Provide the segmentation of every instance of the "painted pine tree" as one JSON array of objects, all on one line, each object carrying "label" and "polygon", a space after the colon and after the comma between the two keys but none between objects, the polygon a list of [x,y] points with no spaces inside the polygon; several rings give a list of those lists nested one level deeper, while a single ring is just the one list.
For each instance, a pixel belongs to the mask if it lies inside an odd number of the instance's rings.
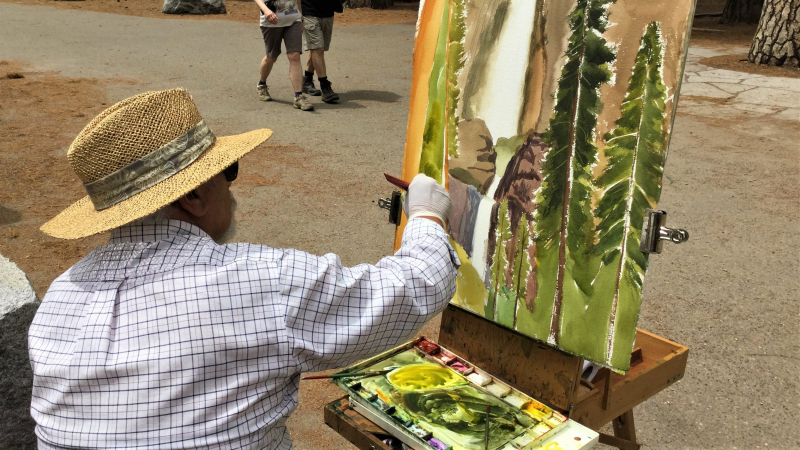
[{"label": "painted pine tree", "polygon": [[[664,130],[666,91],[662,78],[663,49],[659,24],[653,21],[647,26],[638,51],[627,91],[621,107],[621,116],[615,122],[616,127],[605,136],[607,165],[595,184],[604,191],[595,210],[595,216],[599,219],[597,252],[602,258],[603,269],[613,270],[615,286],[608,331],[607,360],[614,367],[627,368],[635,334],[635,326],[641,301],[642,284],[648,261],[646,255],[639,250],[645,208],[655,208],[660,196],[667,135]],[[616,332],[618,323],[626,331],[624,336]]]},{"label": "painted pine tree", "polygon": [[460,90],[457,86],[458,76],[464,65],[464,40],[466,32],[465,15],[465,0],[450,0],[451,4],[450,19],[448,35],[447,66],[447,131],[448,153],[450,157],[458,157],[457,125],[459,120],[456,113],[459,99]]},{"label": "painted pine tree", "polygon": [[508,243],[512,237],[512,233],[508,209],[508,200],[504,200],[500,205],[498,209],[495,246],[495,250],[493,254],[493,263],[491,267],[491,284],[489,292],[489,300],[492,304],[493,317],[487,317],[490,319],[510,327],[513,323],[513,301],[509,297],[510,291],[507,286],[507,278],[505,273],[508,262],[506,254]]},{"label": "painted pine tree", "polygon": [[445,2],[443,9],[430,76],[428,82],[428,104],[421,148],[419,171],[435,179],[441,184],[445,185],[444,172],[447,142],[447,117],[448,113],[447,96],[447,84],[448,34],[450,15],[450,0],[438,0]]},{"label": "painted pine tree", "polygon": [[519,301],[524,303],[527,295],[527,291],[528,275],[531,270],[531,265],[529,259],[529,247],[531,244],[528,218],[523,214],[519,221],[516,233],[516,243],[511,281],[511,288],[514,294],[515,303],[512,327],[516,327],[518,305]]},{"label": "painted pine tree", "polygon": [[554,111],[543,139],[549,148],[543,161],[542,172],[542,184],[536,195],[537,208],[534,215],[538,285],[534,303],[534,311],[527,311],[524,320],[518,320],[517,328],[524,333],[558,344],[561,309],[565,288],[575,289],[576,295],[590,296],[593,276],[591,253],[595,238],[591,201],[593,189],[592,168],[597,159],[597,150],[594,143],[594,132],[601,103],[599,96],[599,87],[610,80],[611,74],[608,66],[615,58],[615,52],[602,35],[607,27],[607,8],[614,0],[579,0],[569,19],[571,33],[566,54],[567,59],[559,78]]},{"label": "painted pine tree", "polygon": [[457,126],[458,118],[456,114],[460,91],[457,85],[458,74],[463,67],[464,61],[463,41],[466,32],[465,25],[465,0],[439,0],[445,2],[429,82],[429,95],[420,161],[419,172],[424,173],[445,185],[445,160],[446,156],[458,157]]}]

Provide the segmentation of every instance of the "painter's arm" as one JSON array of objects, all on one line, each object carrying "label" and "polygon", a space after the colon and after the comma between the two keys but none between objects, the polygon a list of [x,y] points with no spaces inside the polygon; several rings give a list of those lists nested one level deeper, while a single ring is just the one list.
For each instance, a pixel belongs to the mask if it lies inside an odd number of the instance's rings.
[{"label": "painter's arm", "polygon": [[350,268],[343,267],[337,255],[330,254],[320,257],[297,251],[287,251],[281,262],[282,293],[288,298],[286,323],[293,355],[301,371],[315,371],[344,366],[397,345],[410,338],[424,323],[442,310],[454,295],[457,268],[460,263],[443,228],[429,219],[417,218],[411,220],[405,229],[401,247],[395,255],[383,258],[376,266],[364,264]]}]

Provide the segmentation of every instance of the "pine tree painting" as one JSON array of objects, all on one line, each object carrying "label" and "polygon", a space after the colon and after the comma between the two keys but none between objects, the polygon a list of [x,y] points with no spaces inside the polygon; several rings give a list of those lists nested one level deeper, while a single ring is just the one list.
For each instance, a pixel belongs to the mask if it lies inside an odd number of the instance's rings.
[{"label": "pine tree painting", "polygon": [[614,293],[610,316],[607,347],[607,360],[612,365],[622,365],[628,357],[635,334],[644,276],[647,268],[647,256],[639,250],[645,209],[656,207],[660,195],[666,146],[666,134],[664,130],[666,91],[662,78],[663,47],[658,23],[652,22],[647,27],[643,36],[619,118],[614,129],[605,136],[607,147],[604,154],[608,157],[607,167],[595,183],[604,192],[595,210],[599,223],[597,228],[599,236],[596,253],[602,260],[603,269],[612,271],[615,287],[608,291]]},{"label": "pine tree painting", "polygon": [[594,142],[594,133],[601,104],[599,89],[601,85],[610,81],[612,75],[608,65],[615,59],[615,52],[602,35],[607,26],[607,9],[613,0],[579,0],[570,17],[570,35],[566,61],[559,78],[555,109],[543,139],[550,149],[545,155],[542,167],[542,183],[536,197],[536,208],[533,221],[536,245],[536,265],[538,284],[533,311],[526,311],[517,328],[524,333],[557,345],[560,337],[561,309],[565,298],[580,301],[591,296],[595,261],[591,254],[595,238],[591,200],[593,191],[592,170],[597,160],[597,149]]},{"label": "pine tree painting", "polygon": [[[453,246],[462,262],[453,304],[507,328],[619,372],[629,370],[648,259],[639,249],[645,209],[657,208],[670,132],[684,66],[694,0],[656,0],[647,3],[630,0],[428,0],[422,2],[416,37],[409,118],[402,178],[409,180],[422,171],[450,188],[454,206],[449,220]],[[400,247],[402,225],[395,236],[395,248]]]}]

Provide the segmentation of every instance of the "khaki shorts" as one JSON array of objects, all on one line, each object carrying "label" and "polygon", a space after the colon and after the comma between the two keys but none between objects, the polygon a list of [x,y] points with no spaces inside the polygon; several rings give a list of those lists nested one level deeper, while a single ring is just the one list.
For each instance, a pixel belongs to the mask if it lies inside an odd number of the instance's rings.
[{"label": "khaki shorts", "polygon": [[298,52],[302,53],[302,23],[298,21],[287,27],[260,27],[265,45],[266,55],[271,58],[277,58],[281,53],[281,40],[285,45],[287,53]]},{"label": "khaki shorts", "polygon": [[332,34],[333,22],[334,17],[320,18],[312,16],[303,16],[303,21],[305,41],[305,47],[306,51],[323,48],[325,51],[329,51]]}]

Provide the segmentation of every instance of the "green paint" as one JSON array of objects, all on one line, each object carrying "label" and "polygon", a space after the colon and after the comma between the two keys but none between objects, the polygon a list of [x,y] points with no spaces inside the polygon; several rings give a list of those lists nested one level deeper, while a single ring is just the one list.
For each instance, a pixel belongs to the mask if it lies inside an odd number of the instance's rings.
[{"label": "green paint", "polygon": [[446,109],[447,83],[447,58],[448,26],[450,11],[450,2],[448,1],[443,8],[436,49],[434,53],[433,64],[429,81],[429,89],[428,106],[421,150],[419,171],[437,180],[440,184],[444,184],[444,176],[443,172],[445,159],[445,127],[448,113]]},{"label": "green paint", "polygon": [[447,52],[447,78],[448,118],[447,135],[449,156],[458,158],[457,124],[459,119],[456,113],[460,91],[457,86],[458,74],[463,67],[465,58],[464,54],[463,43],[466,31],[465,20],[465,0],[450,0],[451,9],[448,39],[449,45]]},{"label": "green paint", "polygon": [[499,179],[503,177],[511,159],[521,147],[528,137],[530,133],[525,133],[508,138],[502,137],[498,138],[494,148],[496,154],[496,158],[495,162],[496,166],[496,175]]},{"label": "green paint", "polygon": [[[594,274],[591,253],[596,239],[590,200],[593,192],[592,167],[598,157],[593,137],[601,105],[598,88],[612,78],[608,66],[615,58],[614,50],[601,35],[607,28],[607,7],[614,0],[579,0],[569,19],[571,31],[566,61],[559,78],[555,109],[543,138],[549,147],[542,164],[543,181],[536,198],[537,208],[534,215],[537,260],[538,289],[535,300],[536,305],[542,304],[546,309],[552,308],[553,317],[550,321],[548,333],[534,336],[540,339],[560,340],[561,307],[566,294],[565,287],[575,285],[585,295],[591,295]],[[531,327],[541,332],[545,325],[540,323]]]},{"label": "green paint", "polygon": [[[461,262],[461,267],[459,268],[456,280],[456,294],[453,303],[457,305],[479,314],[487,315],[487,308],[486,301],[488,294],[487,290],[483,281],[473,266],[469,257],[460,245],[451,237],[450,240],[451,245],[455,250]],[[488,311],[493,311],[493,307]],[[490,312],[488,317],[492,317]]]},{"label": "green paint", "polygon": [[598,229],[600,236],[596,250],[604,265],[613,269],[616,284],[607,291],[605,297],[596,299],[610,304],[610,320],[607,326],[614,337],[608,344],[611,365],[623,369],[628,367],[641,300],[643,280],[647,267],[647,256],[639,250],[645,208],[655,208],[660,196],[666,148],[665,118],[666,88],[661,77],[663,50],[658,23],[653,22],[648,25],[642,38],[619,117],[615,122],[616,127],[605,136],[607,146],[605,153],[609,159],[602,175],[596,181],[596,186],[604,191],[593,214],[599,219]]},{"label": "green paint", "polygon": [[520,300],[524,303],[527,293],[527,279],[531,269],[528,250],[530,243],[529,225],[526,216],[522,215],[517,228],[516,237],[517,238],[511,284],[515,300],[515,305],[512,324],[512,328],[515,325],[517,304]]},{"label": "green paint", "polygon": [[[495,307],[490,319],[495,318],[495,321],[499,321],[499,315],[501,311],[506,313],[506,320],[511,300],[508,295],[507,283],[505,272],[508,262],[506,257],[508,241],[512,238],[509,215],[508,214],[508,200],[504,200],[498,208],[497,222],[495,242],[495,249],[492,260],[491,273],[491,286],[490,290],[493,295],[491,301]],[[511,318],[509,327],[513,325],[513,309],[511,309]]]}]

